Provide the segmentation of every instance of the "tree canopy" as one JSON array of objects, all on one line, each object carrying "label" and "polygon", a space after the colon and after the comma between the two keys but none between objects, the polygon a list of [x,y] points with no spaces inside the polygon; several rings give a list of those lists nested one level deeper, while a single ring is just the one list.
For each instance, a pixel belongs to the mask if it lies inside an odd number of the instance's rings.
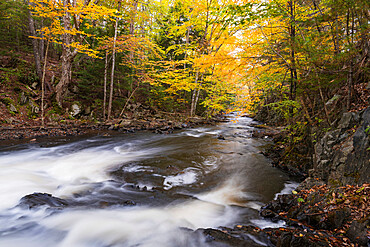
[{"label": "tree canopy", "polygon": [[[33,46],[36,62],[37,75],[41,76],[41,65],[47,43],[52,43],[51,51],[61,64],[55,71],[56,79],[47,83],[51,96],[55,93],[57,102],[61,108],[70,97],[71,87],[78,86],[81,97],[99,106],[104,97],[104,105],[97,115],[106,114],[106,93],[110,93],[109,112],[113,106],[113,115],[117,117],[128,101],[140,101],[165,112],[180,112],[191,116],[198,115],[207,116],[230,109],[251,112],[265,107],[285,121],[292,121],[297,113],[304,118],[303,122],[312,123],[322,118],[330,125],[334,112],[325,104],[335,96],[342,97],[341,104],[349,110],[360,104],[367,104],[368,96],[364,92],[369,80],[368,62],[369,52],[369,28],[368,1],[336,0],[272,0],[268,1],[250,0],[191,0],[139,1],[135,0],[99,1],[80,0],[64,1],[49,0],[5,1],[0,3],[2,43],[10,45],[9,41],[15,36],[17,48],[31,43],[32,39],[37,39]],[[107,80],[111,80],[111,88],[107,88]],[[13,11],[19,7],[23,12]]]}]

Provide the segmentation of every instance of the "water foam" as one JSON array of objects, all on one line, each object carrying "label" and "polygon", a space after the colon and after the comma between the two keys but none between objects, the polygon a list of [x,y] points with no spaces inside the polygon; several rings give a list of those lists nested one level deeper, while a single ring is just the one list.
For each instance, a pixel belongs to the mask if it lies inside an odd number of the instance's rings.
[{"label": "water foam", "polygon": [[[78,246],[85,247],[97,242],[99,246],[148,246],[192,246],[187,244],[191,243],[191,239],[196,240],[195,236],[187,237],[185,232],[179,229],[188,228],[193,230],[200,228],[216,227],[223,224],[232,222],[238,215],[233,214],[230,209],[222,206],[199,201],[191,201],[183,204],[161,208],[151,208],[141,207],[114,209],[79,211],[68,211],[61,214],[51,216],[41,221],[41,225],[47,228],[55,229],[62,232],[67,232],[66,236],[58,246],[61,247]],[[204,241],[197,241],[198,246]]]},{"label": "water foam", "polygon": [[188,185],[195,183],[197,180],[198,175],[199,171],[194,169],[195,168],[189,168],[175,175],[169,176],[166,177],[163,183],[165,189],[168,190],[175,186]]},{"label": "water foam", "polygon": [[80,150],[70,153],[63,153],[63,148],[71,148],[65,145],[63,146],[16,152],[0,156],[0,209],[5,209],[15,206],[22,196],[36,192],[49,193],[59,197],[66,197],[84,190],[89,187],[89,184],[106,181],[110,179],[109,175],[106,171],[120,164],[142,158],[150,154],[158,152],[158,149],[141,150],[133,151],[124,151],[118,146],[113,148],[105,146],[106,150],[94,147]]}]

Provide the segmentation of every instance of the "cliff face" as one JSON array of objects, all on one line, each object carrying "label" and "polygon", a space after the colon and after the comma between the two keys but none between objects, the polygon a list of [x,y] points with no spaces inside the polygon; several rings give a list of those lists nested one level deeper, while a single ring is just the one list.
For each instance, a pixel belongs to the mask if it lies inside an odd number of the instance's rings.
[{"label": "cliff face", "polygon": [[357,113],[348,112],[343,114],[339,121],[314,145],[314,166],[309,172],[309,177],[302,182],[293,194],[280,195],[261,209],[260,215],[273,221],[284,220],[290,228],[282,228],[264,229],[263,232],[267,233],[271,242],[277,246],[370,246],[370,203],[369,199],[370,185],[370,107]]},{"label": "cliff face", "polygon": [[370,106],[366,109],[357,113],[348,112],[344,114],[338,123],[336,128],[326,133],[324,137],[315,145],[315,161],[314,168],[310,172],[310,177],[318,178],[323,181],[331,185],[343,185],[347,184],[354,185],[359,185],[369,181],[370,177],[370,152],[369,148],[370,138]]}]

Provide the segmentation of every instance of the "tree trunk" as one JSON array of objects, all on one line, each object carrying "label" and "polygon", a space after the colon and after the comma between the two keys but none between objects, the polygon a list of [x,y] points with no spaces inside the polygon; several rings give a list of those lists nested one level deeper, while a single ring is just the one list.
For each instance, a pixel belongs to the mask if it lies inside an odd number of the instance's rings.
[{"label": "tree trunk", "polygon": [[[65,93],[71,81],[72,69],[72,64],[74,59],[78,52],[77,49],[73,50],[70,46],[74,41],[73,36],[69,33],[62,33],[62,42],[63,40],[62,49],[61,62],[62,62],[61,66],[62,72],[61,78],[59,82],[56,87],[56,100],[61,108],[62,107],[63,99]],[[67,11],[63,17],[63,25],[65,30],[71,30],[71,14]],[[68,6],[69,2],[68,0],[63,0],[64,7]]]},{"label": "tree trunk", "polygon": [[130,95],[126,101],[124,106],[119,116],[120,117],[122,116],[131,98],[134,94],[135,92],[139,87],[139,86],[135,88]]},{"label": "tree trunk", "polygon": [[42,127],[44,127],[44,104],[45,86],[45,79],[46,71],[47,59],[47,55],[49,47],[49,40],[47,43],[46,52],[44,58],[45,58],[44,61],[43,72],[41,85],[42,89],[41,102],[41,113]]},{"label": "tree trunk", "polygon": [[[113,92],[114,77],[115,61],[115,55],[116,49],[115,51],[117,37],[118,25],[118,19],[116,16],[115,21],[115,28],[113,44],[112,59],[111,79],[110,88],[110,93],[108,107],[108,113],[107,120],[110,120],[112,108]],[[118,6],[118,11],[120,11],[121,1],[119,1]]]},{"label": "tree trunk", "polygon": [[295,100],[296,94],[297,71],[296,70],[295,51],[295,4],[294,0],[291,0],[289,3],[291,18],[290,32],[291,44],[291,68],[290,66],[291,73],[291,77],[290,94],[290,98],[291,100]]},{"label": "tree trunk", "polygon": [[[191,107],[190,112],[190,113],[191,118],[194,114],[195,110],[195,101],[197,89],[195,88],[193,92],[192,99]],[[195,80],[195,84],[199,83],[198,82],[199,76],[199,71],[197,71]]]},{"label": "tree trunk", "polygon": [[199,86],[199,90],[198,88],[194,104],[194,110],[193,114],[195,115],[198,102],[201,89],[200,86],[201,88],[203,80],[204,72],[203,74],[202,72],[200,81]]},{"label": "tree trunk", "polygon": [[[41,38],[43,39],[39,40],[39,47],[40,53],[39,51],[40,57],[41,58],[39,59],[44,60],[44,55],[47,55],[44,52],[44,44],[45,42],[43,33],[41,33]],[[43,18],[41,18],[41,28],[45,27],[44,26]]]},{"label": "tree trunk", "polygon": [[[135,28],[135,20],[137,12],[138,2],[139,1],[135,0],[133,4],[133,8],[134,12],[131,17],[130,21],[129,32],[130,36],[132,37],[134,36]],[[129,59],[132,67],[131,76],[130,86],[130,90],[129,95],[132,91],[133,93],[134,81],[134,60],[134,52],[131,48],[129,55]]]},{"label": "tree trunk", "polygon": [[[196,113],[197,104],[199,99],[200,89],[198,89],[196,95],[196,97],[194,102],[193,115],[197,114]],[[201,87],[201,82],[200,85]]]},{"label": "tree trunk", "polygon": [[[41,79],[42,77],[42,70],[41,66],[40,55],[39,51],[38,42],[36,39],[32,38],[33,53],[34,53],[35,64],[37,76]],[[34,36],[35,38],[36,34],[34,20],[32,17],[30,9],[28,9],[28,20],[29,28],[31,36]],[[27,2],[29,5],[31,4],[27,1]]]},{"label": "tree trunk", "polygon": [[347,99],[347,111],[349,111],[351,107],[352,92],[353,82],[353,63],[354,62],[350,61],[349,71],[348,75],[347,86],[348,90]]},{"label": "tree trunk", "polygon": [[104,91],[103,108],[103,118],[105,121],[106,113],[106,100],[107,96],[106,98],[107,86],[107,81],[108,65],[108,52],[106,51],[105,61],[104,76]]},{"label": "tree trunk", "polygon": [[63,44],[63,49],[61,59],[62,64],[61,65],[61,69],[62,73],[61,78],[55,89],[56,89],[56,102],[57,100],[59,106],[62,107],[63,99],[65,93],[71,80],[72,63],[75,56],[73,56],[72,51],[71,53],[70,48],[66,47]]}]

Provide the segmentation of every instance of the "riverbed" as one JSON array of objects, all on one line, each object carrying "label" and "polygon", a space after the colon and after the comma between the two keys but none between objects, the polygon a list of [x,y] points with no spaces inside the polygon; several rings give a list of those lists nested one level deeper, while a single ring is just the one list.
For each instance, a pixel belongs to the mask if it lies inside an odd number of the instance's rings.
[{"label": "riverbed", "polygon": [[[263,146],[269,143],[269,138],[252,138],[252,118],[229,115],[231,121],[214,125],[178,130],[171,134],[160,135],[145,131],[127,134],[116,133],[95,135],[91,134],[77,137],[68,137],[39,138],[36,142],[0,145],[0,246],[15,247],[47,247],[51,246],[70,247],[165,246],[210,246],[202,236],[191,233],[198,228],[217,228],[221,226],[233,227],[238,224],[248,224],[262,227],[279,225],[264,220],[257,214],[260,207],[275,197],[279,193],[289,193],[297,184],[281,171],[271,166],[270,161],[261,154]],[[46,205],[30,207],[20,204],[21,197],[35,193],[46,193],[66,201],[68,205],[57,207]]]}]

